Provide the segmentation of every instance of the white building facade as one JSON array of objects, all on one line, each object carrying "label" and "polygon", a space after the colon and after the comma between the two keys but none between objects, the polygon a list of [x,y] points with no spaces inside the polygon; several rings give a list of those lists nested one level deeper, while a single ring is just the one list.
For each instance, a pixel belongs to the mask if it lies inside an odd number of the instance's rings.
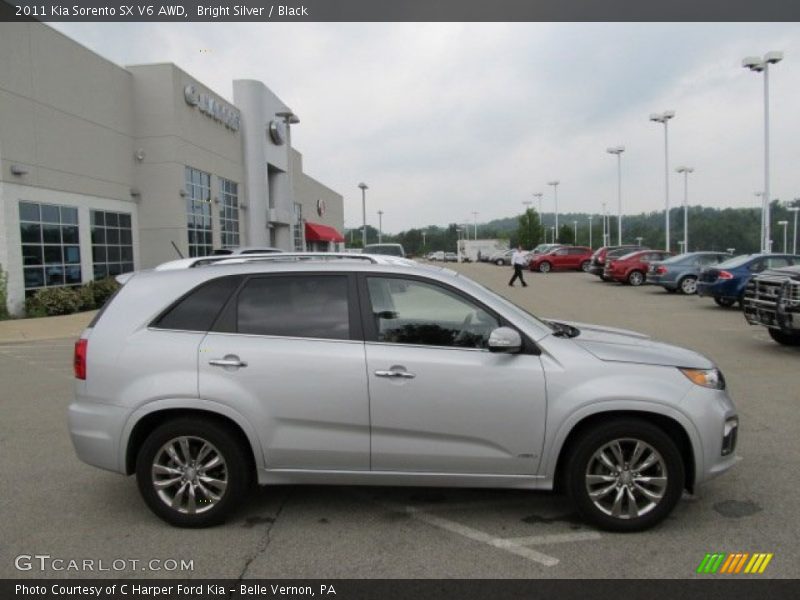
[{"label": "white building facade", "polygon": [[0,135],[0,265],[8,275],[8,304],[12,314],[22,314],[25,298],[40,288],[75,285],[129,271],[148,268],[180,256],[202,256],[219,247],[272,246],[287,250],[335,250],[343,240],[343,196],[304,174],[301,155],[291,147],[292,111],[260,81],[234,81],[232,103],[171,63],[118,67],[44,24],[0,23]]}]

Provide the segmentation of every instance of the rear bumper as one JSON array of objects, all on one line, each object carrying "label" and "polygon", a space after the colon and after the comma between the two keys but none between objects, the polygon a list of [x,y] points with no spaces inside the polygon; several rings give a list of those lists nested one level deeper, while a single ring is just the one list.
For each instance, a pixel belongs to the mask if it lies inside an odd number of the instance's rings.
[{"label": "rear bumper", "polygon": [[124,460],[120,446],[120,442],[124,425],[130,413],[128,409],[112,405],[83,401],[76,401],[69,406],[68,413],[68,421],[70,436],[78,458],[85,463],[104,469],[125,474]]}]

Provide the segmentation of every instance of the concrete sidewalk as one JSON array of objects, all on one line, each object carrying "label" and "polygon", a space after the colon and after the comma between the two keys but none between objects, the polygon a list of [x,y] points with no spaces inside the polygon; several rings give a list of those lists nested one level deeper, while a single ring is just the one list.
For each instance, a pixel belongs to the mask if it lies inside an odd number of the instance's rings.
[{"label": "concrete sidewalk", "polygon": [[89,324],[97,311],[88,311],[69,315],[49,317],[0,321],[0,344],[15,343],[26,341],[66,338],[77,338],[85,327]]}]

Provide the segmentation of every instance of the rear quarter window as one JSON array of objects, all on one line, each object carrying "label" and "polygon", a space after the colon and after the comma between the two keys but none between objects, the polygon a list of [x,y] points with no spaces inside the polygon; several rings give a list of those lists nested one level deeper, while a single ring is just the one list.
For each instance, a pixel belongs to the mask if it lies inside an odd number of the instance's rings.
[{"label": "rear quarter window", "polygon": [[238,276],[229,276],[214,279],[199,285],[181,298],[154,320],[150,327],[162,329],[193,331],[205,332],[209,330],[229,298],[238,287],[242,278]]}]

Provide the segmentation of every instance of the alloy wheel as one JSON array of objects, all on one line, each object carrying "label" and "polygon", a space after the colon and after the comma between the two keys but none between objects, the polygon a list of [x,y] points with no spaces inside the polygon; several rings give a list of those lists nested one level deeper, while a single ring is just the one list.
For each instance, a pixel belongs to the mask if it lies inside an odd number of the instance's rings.
[{"label": "alloy wheel", "polygon": [[688,295],[692,295],[696,293],[697,289],[697,279],[694,277],[686,277],[681,280],[680,287],[682,293]]}]

